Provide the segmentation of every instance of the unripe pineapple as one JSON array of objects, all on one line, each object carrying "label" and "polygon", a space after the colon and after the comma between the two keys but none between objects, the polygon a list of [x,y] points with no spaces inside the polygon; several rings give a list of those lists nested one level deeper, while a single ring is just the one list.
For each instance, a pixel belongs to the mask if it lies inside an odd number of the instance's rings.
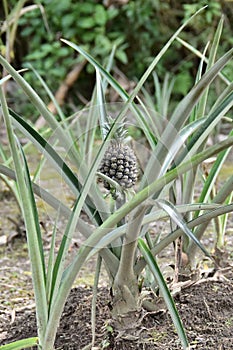
[{"label": "unripe pineapple", "polygon": [[[126,132],[122,123],[117,129],[112,140],[111,140],[107,150],[105,153],[100,165],[99,171],[103,174],[107,176],[118,183],[123,189],[127,189],[132,187],[136,183],[138,171],[137,168],[137,162],[136,157],[132,149],[127,145],[123,143]],[[104,187],[110,191],[111,185],[106,181],[104,181]],[[110,129],[111,125],[108,125],[106,128]]]}]

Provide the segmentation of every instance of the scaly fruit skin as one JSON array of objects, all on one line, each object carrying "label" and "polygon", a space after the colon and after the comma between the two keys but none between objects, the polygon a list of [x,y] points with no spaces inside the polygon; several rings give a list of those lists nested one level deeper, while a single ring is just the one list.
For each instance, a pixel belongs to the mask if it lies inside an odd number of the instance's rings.
[{"label": "scaly fruit skin", "polygon": [[[104,155],[104,156],[100,165],[99,171],[103,174],[107,176],[118,183],[123,189],[127,189],[132,187],[136,183],[138,171],[137,168],[137,162],[136,157],[132,149],[127,145],[122,144],[122,143],[115,140],[111,140],[110,144],[107,150]],[[110,184],[106,181],[104,181],[104,187],[109,190],[111,189]]]}]

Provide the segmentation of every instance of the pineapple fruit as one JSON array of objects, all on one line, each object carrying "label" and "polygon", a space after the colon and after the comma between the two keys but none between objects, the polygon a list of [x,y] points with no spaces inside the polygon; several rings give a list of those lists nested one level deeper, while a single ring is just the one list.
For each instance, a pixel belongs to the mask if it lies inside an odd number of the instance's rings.
[{"label": "pineapple fruit", "polygon": [[[123,189],[128,189],[135,185],[137,178],[138,173],[137,164],[137,160],[135,155],[133,151],[128,145],[124,144],[124,140],[126,133],[125,129],[123,124],[120,124],[117,129],[105,153],[100,165],[99,172],[107,176],[118,183]],[[104,187],[109,190],[111,189],[110,184],[104,179]],[[106,127],[107,131],[110,129],[111,125],[110,122]]]}]

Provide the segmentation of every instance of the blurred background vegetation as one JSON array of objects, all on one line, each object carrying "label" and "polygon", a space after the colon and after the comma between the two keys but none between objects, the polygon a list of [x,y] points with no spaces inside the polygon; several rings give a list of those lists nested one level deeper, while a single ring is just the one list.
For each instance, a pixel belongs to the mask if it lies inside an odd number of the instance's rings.
[{"label": "blurred background vegetation", "polygon": [[[114,47],[116,48],[112,70],[115,76],[128,92],[132,88],[133,82],[138,80],[152,60],[183,21],[204,5],[209,6],[199,14],[188,28],[182,33],[181,38],[203,53],[207,41],[212,39],[221,15],[225,16],[225,25],[220,48],[219,57],[231,47],[233,43],[232,27],[233,23],[233,2],[224,0],[199,0],[195,1],[155,0],[106,0],[102,1],[92,0],[43,0],[39,1],[13,0],[3,0],[0,10],[1,27],[0,46],[0,52],[18,69],[29,67],[28,71],[24,73],[24,77],[37,91],[41,91],[41,97],[49,103],[49,99],[37,78],[30,68],[32,66],[41,76],[55,95],[61,86],[68,86],[62,100],[64,111],[68,113],[74,111],[89,100],[95,83],[95,73],[90,65],[83,62],[83,57],[77,56],[72,49],[61,42],[59,38],[64,38],[81,45],[102,64],[105,65]],[[160,81],[164,80],[166,73],[175,78],[173,97],[174,101],[187,93],[192,85],[200,59],[177,41],[168,51],[157,67],[156,73]],[[34,120],[38,117],[24,99],[23,94],[18,91],[12,81],[8,86],[9,98],[16,111],[30,117]],[[229,65],[224,72],[231,81],[233,77],[233,67]],[[149,80],[147,88],[153,96],[154,86],[151,77],[151,86]],[[109,101],[118,99],[109,92]]]}]

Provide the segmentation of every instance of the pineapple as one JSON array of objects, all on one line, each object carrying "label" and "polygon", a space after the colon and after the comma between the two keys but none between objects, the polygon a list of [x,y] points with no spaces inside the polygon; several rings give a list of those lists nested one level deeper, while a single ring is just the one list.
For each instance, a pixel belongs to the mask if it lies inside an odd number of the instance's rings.
[{"label": "pineapple", "polygon": [[[123,189],[128,189],[132,187],[136,182],[138,173],[136,156],[131,148],[127,145],[123,143],[126,133],[123,124],[120,124],[115,133],[105,153],[100,165],[99,172],[107,176],[118,183]],[[109,190],[111,189],[110,184],[104,180],[104,187]],[[108,124],[105,128],[108,132],[112,124]]]}]

